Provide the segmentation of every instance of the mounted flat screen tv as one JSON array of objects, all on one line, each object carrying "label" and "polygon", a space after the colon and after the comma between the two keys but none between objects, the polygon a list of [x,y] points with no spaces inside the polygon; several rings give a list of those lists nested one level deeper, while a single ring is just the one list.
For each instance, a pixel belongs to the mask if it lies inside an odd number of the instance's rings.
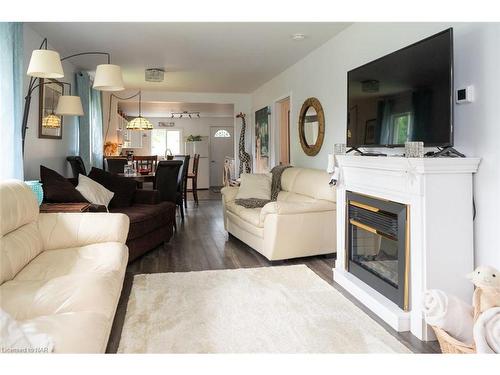
[{"label": "mounted flat screen tv", "polygon": [[404,147],[405,141],[423,141],[426,147],[442,147],[453,146],[453,30],[449,29],[348,72],[348,108],[347,147]]}]

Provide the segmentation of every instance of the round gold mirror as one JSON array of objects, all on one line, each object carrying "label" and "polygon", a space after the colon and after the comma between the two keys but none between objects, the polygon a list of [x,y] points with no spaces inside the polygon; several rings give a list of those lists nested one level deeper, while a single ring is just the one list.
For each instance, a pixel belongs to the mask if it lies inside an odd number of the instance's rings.
[{"label": "round gold mirror", "polygon": [[317,98],[308,98],[302,106],[299,117],[299,136],[302,148],[307,155],[314,156],[318,154],[322,146],[325,128],[323,110],[321,104]]}]

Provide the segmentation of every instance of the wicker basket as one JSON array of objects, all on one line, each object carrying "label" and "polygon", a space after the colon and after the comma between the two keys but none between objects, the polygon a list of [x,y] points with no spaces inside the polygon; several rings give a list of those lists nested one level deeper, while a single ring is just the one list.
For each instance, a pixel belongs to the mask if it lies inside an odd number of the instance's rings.
[{"label": "wicker basket", "polygon": [[432,326],[438,340],[442,353],[453,354],[471,354],[475,353],[475,348],[467,345],[457,340],[452,337],[446,332],[440,328]]}]

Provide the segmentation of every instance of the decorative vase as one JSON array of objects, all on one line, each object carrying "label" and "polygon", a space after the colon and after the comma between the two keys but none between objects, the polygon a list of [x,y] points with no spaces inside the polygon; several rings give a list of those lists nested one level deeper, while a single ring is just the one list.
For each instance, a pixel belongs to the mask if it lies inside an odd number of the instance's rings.
[{"label": "decorative vase", "polygon": [[37,180],[34,180],[30,181],[25,181],[25,182],[31,189],[34,193],[37,199],[39,206],[40,206],[43,201],[43,197],[44,197],[43,193],[42,184]]}]

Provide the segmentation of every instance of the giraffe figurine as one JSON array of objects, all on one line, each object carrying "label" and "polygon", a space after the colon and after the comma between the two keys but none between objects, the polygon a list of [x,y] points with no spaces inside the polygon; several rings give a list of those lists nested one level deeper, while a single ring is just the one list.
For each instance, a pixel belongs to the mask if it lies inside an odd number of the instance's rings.
[{"label": "giraffe figurine", "polygon": [[241,118],[242,122],[242,126],[240,135],[239,144],[239,148],[238,155],[240,163],[239,164],[239,172],[240,176],[243,172],[248,173],[252,172],[251,171],[250,163],[251,163],[250,155],[245,151],[245,141],[246,121],[245,119],[246,115],[241,112],[235,118]]}]

